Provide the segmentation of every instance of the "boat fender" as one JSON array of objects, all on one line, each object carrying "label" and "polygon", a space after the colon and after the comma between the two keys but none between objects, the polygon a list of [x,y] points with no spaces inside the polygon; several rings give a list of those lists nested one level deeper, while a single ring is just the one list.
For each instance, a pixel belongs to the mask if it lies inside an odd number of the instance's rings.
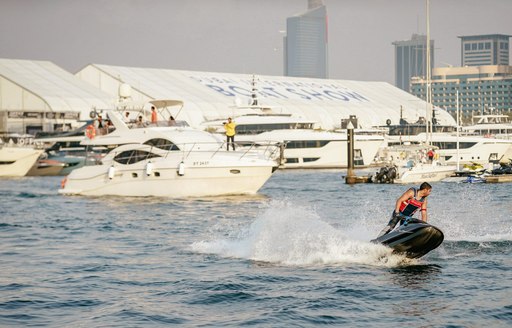
[{"label": "boat fender", "polygon": [[145,172],[147,176],[150,176],[152,172],[153,168],[153,164],[150,160],[146,165],[146,167]]},{"label": "boat fender", "polygon": [[64,189],[67,182],[67,176],[63,178],[60,183],[61,189]]},{"label": "boat fender", "polygon": [[183,161],[181,161],[178,166],[178,170],[177,172],[179,176],[183,176],[185,173],[185,165]]},{"label": "boat fender", "polygon": [[114,178],[115,173],[115,169],[114,166],[110,166],[108,170],[108,177],[110,180]]}]

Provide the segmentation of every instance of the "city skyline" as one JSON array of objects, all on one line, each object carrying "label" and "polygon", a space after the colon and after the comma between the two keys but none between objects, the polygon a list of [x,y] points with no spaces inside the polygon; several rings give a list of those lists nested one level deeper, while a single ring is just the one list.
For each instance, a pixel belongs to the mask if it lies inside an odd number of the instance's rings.
[{"label": "city skyline", "polygon": [[[140,67],[153,67],[171,69],[283,76],[283,34],[286,29],[286,17],[306,11],[308,0],[225,0],[151,1],[93,0],[85,2],[76,0],[50,0],[46,1],[26,0],[3,0],[0,5],[0,27],[3,32],[0,36],[0,58],[48,60],[73,73],[91,63]],[[333,79],[389,82],[394,85],[394,41],[407,40],[413,33],[425,35],[425,0],[355,1],[324,0],[329,22],[329,78]],[[512,2],[507,0],[492,0],[484,2],[473,0],[430,0],[430,35],[436,46],[435,66],[460,66],[460,41],[457,36],[487,34],[512,34],[512,22],[509,18],[512,7]]]}]

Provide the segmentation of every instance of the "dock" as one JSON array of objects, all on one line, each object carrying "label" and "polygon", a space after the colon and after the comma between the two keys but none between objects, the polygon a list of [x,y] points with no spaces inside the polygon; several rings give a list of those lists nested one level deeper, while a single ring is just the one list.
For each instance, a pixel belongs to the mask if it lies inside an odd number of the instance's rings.
[{"label": "dock", "polygon": [[512,182],[512,174],[506,174],[504,175],[497,175],[489,176],[485,177],[486,181],[486,183],[499,183]]}]

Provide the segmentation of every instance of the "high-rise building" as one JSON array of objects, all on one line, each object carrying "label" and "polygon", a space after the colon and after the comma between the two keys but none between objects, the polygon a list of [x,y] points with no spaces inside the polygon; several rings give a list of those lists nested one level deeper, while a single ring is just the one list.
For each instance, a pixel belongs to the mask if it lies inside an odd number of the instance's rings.
[{"label": "high-rise building", "polygon": [[496,65],[509,65],[509,35],[497,34],[492,34],[490,35],[460,36],[461,42],[461,66],[473,66]]},{"label": "high-rise building", "polygon": [[[462,67],[445,67],[433,69],[431,82],[432,104],[455,113],[458,93],[459,107],[464,116],[468,117],[473,113],[482,113],[492,110],[508,113],[512,112],[512,66],[508,66],[509,60],[509,36],[501,34],[466,36],[459,37],[461,41]],[[411,78],[411,93],[422,99],[426,99],[426,80],[421,77]]]},{"label": "high-rise building", "polygon": [[[453,113],[456,113],[457,95],[459,107],[465,118],[468,117],[473,113],[484,113],[491,110],[496,110],[501,113],[512,113],[512,66],[500,65],[489,65],[485,66],[451,67],[434,68],[432,74],[432,104]],[[426,99],[426,81],[421,78],[413,78],[411,82],[413,94],[422,99]]]},{"label": "high-rise building", "polygon": [[327,17],[326,8],[321,0],[308,0],[308,10],[304,13],[291,17],[287,18],[287,33],[284,39],[284,75],[287,76],[317,78],[328,78],[328,50]]},{"label": "high-rise building", "polygon": [[[424,77],[426,76],[426,59],[427,39],[425,35],[412,34],[411,40],[401,41],[396,41],[392,43],[395,47],[395,86],[410,93],[410,79],[417,76]],[[430,57],[431,59],[430,64],[431,68],[434,67],[434,41],[430,40]]]}]

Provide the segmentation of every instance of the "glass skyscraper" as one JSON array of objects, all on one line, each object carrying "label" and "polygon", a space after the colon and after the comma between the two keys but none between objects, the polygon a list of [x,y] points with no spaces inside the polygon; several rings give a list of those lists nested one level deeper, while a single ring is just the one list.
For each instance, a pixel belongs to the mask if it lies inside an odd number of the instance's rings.
[{"label": "glass skyscraper", "polygon": [[287,34],[284,39],[284,76],[318,78],[328,78],[328,46],[327,23],[327,17],[326,8],[321,0],[308,0],[308,11],[299,15],[287,18]]},{"label": "glass skyscraper", "polygon": [[[401,41],[396,41],[392,43],[395,47],[395,86],[410,93],[410,79],[417,76],[424,77],[426,76],[426,54],[427,40],[426,36],[422,35],[413,34],[411,40]],[[434,41],[430,40],[431,68],[434,67]]]}]

